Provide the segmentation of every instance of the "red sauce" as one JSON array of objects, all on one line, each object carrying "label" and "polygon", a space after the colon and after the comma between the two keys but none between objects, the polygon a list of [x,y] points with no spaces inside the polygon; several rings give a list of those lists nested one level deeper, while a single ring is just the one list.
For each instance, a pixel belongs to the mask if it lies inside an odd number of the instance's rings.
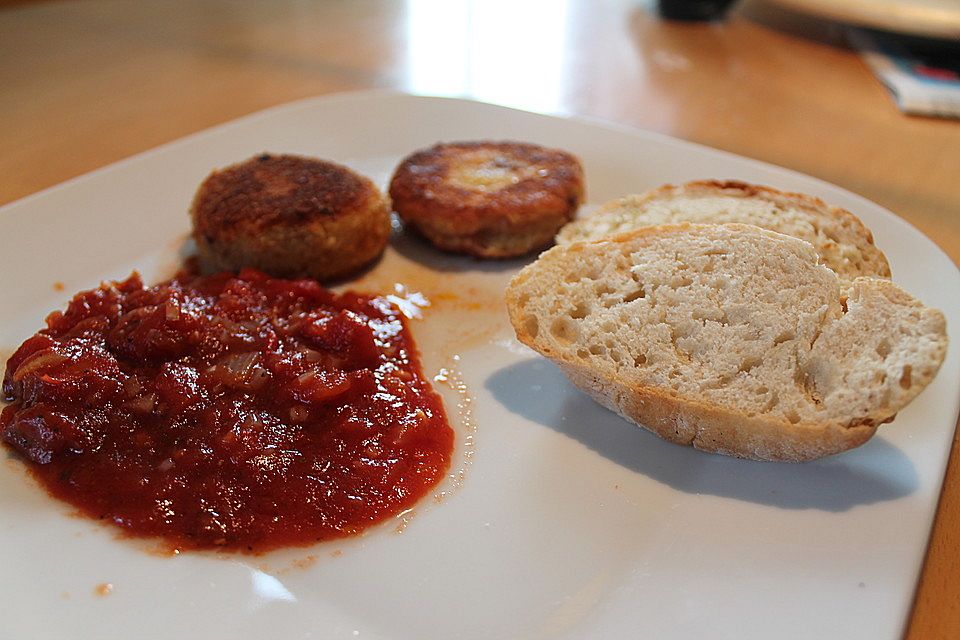
[{"label": "red sauce", "polygon": [[109,520],[136,536],[161,536],[179,548],[216,547],[256,552],[354,534],[411,506],[441,479],[448,467],[454,439],[439,398],[422,374],[415,346],[399,311],[382,297],[330,293],[315,282],[272,279],[255,271],[202,277],[187,274],[147,289],[137,275],[75,296],[65,312],[52,312],[44,329],[26,341],[8,361],[2,389],[10,404],[0,418],[4,441],[32,462],[33,473],[50,492],[96,518]]}]

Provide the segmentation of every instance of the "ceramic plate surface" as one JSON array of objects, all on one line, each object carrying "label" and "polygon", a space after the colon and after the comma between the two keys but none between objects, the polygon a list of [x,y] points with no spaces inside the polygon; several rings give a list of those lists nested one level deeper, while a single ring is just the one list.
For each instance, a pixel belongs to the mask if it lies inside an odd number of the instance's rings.
[{"label": "ceramic plate surface", "polygon": [[[411,322],[429,374],[450,371],[441,388],[459,437],[451,476],[413,511],[358,538],[258,556],[207,553],[159,554],[149,542],[119,538],[113,529],[73,515],[70,508],[48,497],[11,454],[0,465],[0,636],[12,638],[584,638],[898,638],[904,628],[920,569],[957,417],[960,359],[955,338],[940,374],[918,399],[861,449],[804,465],[757,463],[706,454],[664,442],[596,405],[571,386],[553,365],[514,341],[502,302],[502,287],[525,261],[483,262],[441,254],[399,231],[382,262],[350,286],[390,294],[397,283],[432,300],[422,319]],[[859,214],[891,261],[895,281],[946,314],[952,334],[960,327],[960,274],[934,243],[888,211],[838,187],[784,169],[646,132],[608,124],[533,114],[480,103],[377,92],[318,98],[271,109],[170,144],[9,205],[1,210],[0,345],[6,355],[41,326],[44,316],[79,291],[139,269],[148,282],[167,278],[189,252],[187,208],[198,185],[210,171],[263,151],[311,154],[346,164],[384,185],[401,156],[439,140],[509,138],[565,148],[583,159],[591,204],[659,185],[701,178],[734,178],[812,194]]]}]

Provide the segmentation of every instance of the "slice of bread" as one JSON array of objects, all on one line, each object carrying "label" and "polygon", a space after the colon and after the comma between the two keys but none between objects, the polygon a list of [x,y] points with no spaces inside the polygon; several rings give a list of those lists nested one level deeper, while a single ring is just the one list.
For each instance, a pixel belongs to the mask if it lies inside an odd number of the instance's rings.
[{"label": "slice of bread", "polygon": [[684,222],[713,224],[732,223],[751,224],[805,240],[814,245],[824,264],[836,272],[845,285],[858,276],[890,277],[890,269],[886,257],[874,244],[871,233],[856,216],[846,210],[829,206],[820,200],[806,195],[780,192],[774,189],[735,181],[697,181],[678,186],[666,185],[643,194],[628,196],[605,204],[592,215],[566,225],[557,236],[557,244],[592,240],[642,227]]},{"label": "slice of bread", "polygon": [[557,363],[575,385],[612,410],[671,441],[718,453],[762,460],[806,461],[864,444],[880,424],[889,421],[932,380],[944,358],[947,341],[943,314],[923,305],[886,279],[856,278],[844,294],[836,273],[819,264],[815,250],[808,242],[750,225],[678,225],[649,227],[590,243],[575,243],[550,249],[516,275],[506,291],[507,308],[519,340]]}]

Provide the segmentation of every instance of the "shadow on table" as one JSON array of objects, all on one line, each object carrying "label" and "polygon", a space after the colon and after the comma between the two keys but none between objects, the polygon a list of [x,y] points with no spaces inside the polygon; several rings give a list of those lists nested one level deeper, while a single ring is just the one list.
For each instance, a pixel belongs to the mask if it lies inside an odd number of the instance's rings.
[{"label": "shadow on table", "polygon": [[541,359],[530,359],[499,370],[486,380],[485,386],[508,410],[577,440],[595,452],[626,468],[687,493],[715,495],[789,509],[818,509],[834,512],[844,511],[856,506],[901,498],[913,492],[918,485],[914,465],[902,452],[881,438],[876,437],[859,449],[819,461],[801,464],[755,462],[710,454],[669,443],[621,418],[597,404],[570,384],[556,367]]},{"label": "shadow on table", "polygon": [[773,4],[763,0],[741,0],[737,5],[735,13],[737,17],[756,24],[779,32],[785,35],[839,48],[849,48],[845,35],[844,24],[813,15],[792,10],[779,4]]}]

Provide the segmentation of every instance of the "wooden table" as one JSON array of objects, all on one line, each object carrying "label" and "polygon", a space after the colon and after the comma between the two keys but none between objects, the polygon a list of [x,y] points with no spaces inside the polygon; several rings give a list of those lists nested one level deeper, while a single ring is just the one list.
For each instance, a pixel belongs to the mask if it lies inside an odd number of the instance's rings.
[{"label": "wooden table", "polygon": [[[538,11],[518,1],[504,3],[520,21],[537,18],[538,28],[505,22],[496,2],[361,1],[320,2],[192,1],[154,3],[93,0],[81,2],[0,2],[0,205],[172,139],[263,108],[307,96],[367,88],[393,88],[427,93],[458,94],[520,107],[595,116],[661,132],[795,169],[850,189],[900,214],[940,245],[956,263],[960,260],[960,122],[902,116],[859,58],[843,46],[842,31],[838,26],[781,12],[759,2],[743,2],[726,22],[714,24],[668,23],[657,18],[645,2],[567,0]],[[907,638],[960,638],[960,448],[955,445]]]}]

